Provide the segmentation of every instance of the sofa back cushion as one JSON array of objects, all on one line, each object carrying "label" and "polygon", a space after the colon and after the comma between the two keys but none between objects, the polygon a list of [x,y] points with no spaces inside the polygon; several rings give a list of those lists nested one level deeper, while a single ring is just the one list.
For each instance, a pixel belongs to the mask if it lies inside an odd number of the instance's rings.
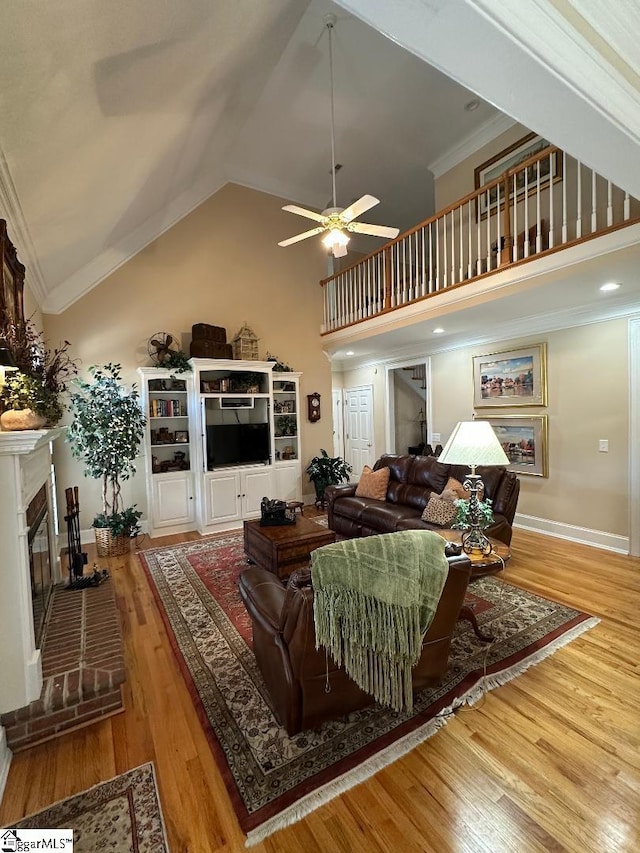
[{"label": "sofa back cushion", "polygon": [[438,462],[436,457],[420,456],[415,458],[415,462],[410,471],[410,483],[414,485],[438,494],[444,489],[449,477],[450,466]]},{"label": "sofa back cushion", "polygon": [[[506,471],[505,467],[497,466],[478,466],[475,471],[480,476],[484,486],[484,497],[488,498],[494,501]],[[450,475],[463,483],[470,471],[469,466],[461,465],[450,465]]]},{"label": "sofa back cushion", "polygon": [[408,479],[416,457],[408,454],[400,455],[388,454],[384,454],[377,461],[374,466],[374,471],[378,471],[385,467],[389,469],[390,474],[386,500],[392,503],[406,503],[403,498],[404,488]]}]

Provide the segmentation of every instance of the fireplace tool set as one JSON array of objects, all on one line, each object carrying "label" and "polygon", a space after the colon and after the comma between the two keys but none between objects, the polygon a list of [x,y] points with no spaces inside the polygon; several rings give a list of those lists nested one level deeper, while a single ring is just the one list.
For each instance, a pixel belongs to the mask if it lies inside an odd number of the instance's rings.
[{"label": "fireplace tool set", "polygon": [[78,486],[65,489],[66,505],[67,512],[65,519],[67,526],[67,547],[69,563],[69,582],[65,588],[74,590],[97,586],[108,579],[109,575],[106,569],[99,570],[95,562],[92,573],[84,576],[84,567],[88,561],[87,553],[82,551],[79,518],[79,510]]}]

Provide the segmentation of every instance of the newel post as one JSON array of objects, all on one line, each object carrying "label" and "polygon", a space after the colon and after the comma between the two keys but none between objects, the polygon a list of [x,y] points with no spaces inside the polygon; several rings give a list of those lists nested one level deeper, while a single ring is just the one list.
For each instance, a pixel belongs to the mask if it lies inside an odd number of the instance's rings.
[{"label": "newel post", "polygon": [[[510,195],[509,186],[509,175],[506,171],[503,176],[503,196],[504,200],[503,213],[503,233],[502,246],[500,254],[500,265],[508,264],[512,262],[513,254],[512,250],[513,244],[513,236],[511,232],[510,201],[509,200]],[[516,199],[514,195],[514,204],[516,203]]]}]

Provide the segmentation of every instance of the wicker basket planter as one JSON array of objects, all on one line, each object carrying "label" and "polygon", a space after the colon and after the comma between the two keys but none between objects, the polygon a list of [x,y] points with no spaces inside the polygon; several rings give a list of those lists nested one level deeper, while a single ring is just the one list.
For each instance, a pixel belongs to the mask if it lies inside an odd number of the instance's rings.
[{"label": "wicker basket planter", "polygon": [[130,536],[123,534],[114,536],[109,528],[94,528],[98,556],[103,557],[120,556],[128,553],[130,546]]}]

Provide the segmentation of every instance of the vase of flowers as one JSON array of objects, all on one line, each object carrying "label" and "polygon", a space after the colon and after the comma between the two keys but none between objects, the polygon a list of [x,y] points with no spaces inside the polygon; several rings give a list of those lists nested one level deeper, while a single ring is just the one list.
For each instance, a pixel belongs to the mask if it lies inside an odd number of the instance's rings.
[{"label": "vase of flowers", "polygon": [[122,554],[128,550],[131,537],[137,534],[142,513],[133,506],[124,508],[121,494],[121,481],[128,479],[135,473],[134,461],[138,454],[144,431],[146,420],[139,403],[139,395],[135,385],[128,391],[121,382],[121,364],[108,364],[101,368],[92,366],[89,371],[93,381],[76,380],[77,391],[71,394],[71,410],[74,417],[67,434],[73,456],[84,460],[86,466],[85,475],[102,481],[102,511],[93,520],[98,556],[112,556]]}]

